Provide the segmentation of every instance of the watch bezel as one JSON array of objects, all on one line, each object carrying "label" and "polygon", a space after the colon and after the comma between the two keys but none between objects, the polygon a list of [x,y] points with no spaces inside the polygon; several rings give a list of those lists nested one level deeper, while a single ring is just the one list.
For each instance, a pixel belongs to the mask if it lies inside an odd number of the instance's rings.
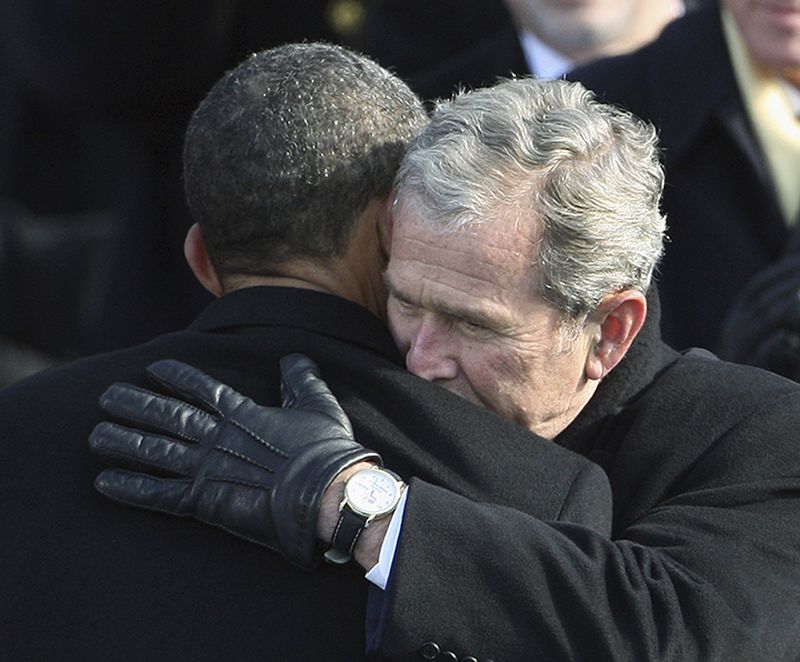
[{"label": "watch bezel", "polygon": [[[348,478],[345,483],[344,496],[340,509],[347,505],[355,514],[367,518],[367,522],[385,517],[393,512],[396,508],[402,495],[403,481],[393,472],[380,467],[370,467],[358,471]],[[388,505],[378,510],[365,510],[358,500],[358,495],[355,491],[355,486],[359,480],[363,480],[368,474],[377,474],[388,477],[394,490],[391,501]]]}]

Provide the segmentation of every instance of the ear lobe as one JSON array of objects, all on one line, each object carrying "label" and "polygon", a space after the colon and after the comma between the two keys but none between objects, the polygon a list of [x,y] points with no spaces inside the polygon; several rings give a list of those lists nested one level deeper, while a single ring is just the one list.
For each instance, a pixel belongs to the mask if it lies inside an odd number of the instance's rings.
[{"label": "ear lobe", "polygon": [[197,280],[210,292],[216,297],[222,296],[224,289],[208,254],[200,226],[195,222],[188,231],[184,244],[184,256]]},{"label": "ear lobe", "polygon": [[588,354],[586,364],[586,376],[590,379],[599,380],[606,376],[624,357],[643,325],[646,317],[647,307],[645,296],[640,292],[631,289],[605,296],[595,311],[599,318],[599,331],[595,342]]}]

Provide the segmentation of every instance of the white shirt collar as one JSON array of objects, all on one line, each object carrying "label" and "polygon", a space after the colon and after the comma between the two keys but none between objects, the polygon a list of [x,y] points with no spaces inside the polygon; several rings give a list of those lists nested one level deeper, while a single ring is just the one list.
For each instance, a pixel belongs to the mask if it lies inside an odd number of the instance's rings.
[{"label": "white shirt collar", "polygon": [[800,88],[799,88],[785,79],[779,78],[778,81],[785,93],[790,105],[796,117],[800,118]]},{"label": "white shirt collar", "polygon": [[519,34],[520,42],[530,71],[537,79],[559,79],[572,68],[572,61],[548,46],[527,30]]},{"label": "white shirt collar", "polygon": [[[573,68],[573,61],[548,46],[527,30],[517,34],[518,35],[530,72],[536,77],[542,79],[560,79]],[[685,4],[683,0],[673,0],[674,9],[676,18],[684,14],[685,10]]]}]

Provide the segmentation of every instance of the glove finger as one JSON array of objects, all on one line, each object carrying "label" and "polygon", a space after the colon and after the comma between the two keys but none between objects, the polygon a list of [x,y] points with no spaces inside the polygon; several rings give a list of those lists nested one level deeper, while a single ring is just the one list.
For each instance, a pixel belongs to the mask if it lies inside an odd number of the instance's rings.
[{"label": "glove finger", "polygon": [[95,480],[95,488],[101,493],[114,501],[141,508],[182,516],[192,514],[186,496],[192,485],[192,481],[187,479],[166,479],[118,469],[106,469],[99,474]]},{"label": "glove finger", "polygon": [[113,417],[148,428],[166,432],[171,435],[190,442],[199,443],[203,437],[210,435],[210,429],[218,422],[211,414],[191,404],[128,384],[114,383],[104,392],[100,399],[100,407]]},{"label": "glove finger", "polygon": [[284,408],[313,411],[332,419],[352,436],[352,429],[349,419],[341,408],[337,400],[319,374],[319,369],[315,362],[301,354],[290,354],[282,358],[280,362],[282,378],[281,385],[282,400]]},{"label": "glove finger", "polygon": [[192,475],[196,474],[195,461],[196,454],[192,452],[193,448],[184,443],[163,437],[124,427],[108,422],[102,422],[95,427],[89,438],[90,447],[96,454],[115,462],[131,463],[183,475]]},{"label": "glove finger", "polygon": [[150,379],[164,388],[165,390],[220,416],[238,407],[246,398],[233,389],[198,369],[176,360],[166,359],[151,364],[147,370]]}]

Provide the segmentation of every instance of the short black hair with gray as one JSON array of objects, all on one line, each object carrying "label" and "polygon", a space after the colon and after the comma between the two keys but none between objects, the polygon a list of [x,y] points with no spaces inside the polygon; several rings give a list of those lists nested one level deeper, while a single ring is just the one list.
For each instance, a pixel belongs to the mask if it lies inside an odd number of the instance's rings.
[{"label": "short black hair with gray", "polygon": [[343,254],[356,220],[372,199],[387,195],[408,142],[428,121],[420,101],[403,82],[369,59],[339,46],[317,43],[286,45],[256,53],[224,75],[213,87],[191,117],[184,144],[184,184],[189,208],[202,230],[210,257],[221,278],[235,274],[275,276],[281,262],[299,257],[322,261]]}]

